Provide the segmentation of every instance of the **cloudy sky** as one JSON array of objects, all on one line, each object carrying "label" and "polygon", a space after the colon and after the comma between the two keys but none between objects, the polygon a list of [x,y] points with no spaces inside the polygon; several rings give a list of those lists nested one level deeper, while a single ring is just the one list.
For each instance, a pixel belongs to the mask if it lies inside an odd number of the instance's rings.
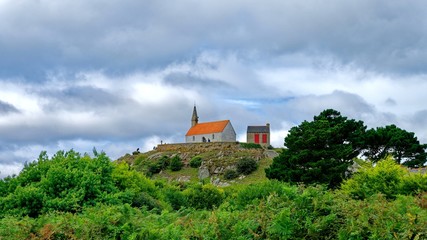
[{"label": "cloudy sky", "polygon": [[287,131],[304,120],[309,120],[326,108],[334,108],[346,116],[363,121],[370,128],[394,123],[404,129],[414,132],[423,143],[427,142],[427,4],[421,0],[357,0],[352,1],[330,0],[265,0],[206,1],[190,0],[164,1],[138,0],[32,0],[0,0],[0,177],[19,172],[24,162],[35,160],[42,150],[47,150],[50,155],[59,150],[74,149],[81,152],[91,152],[93,147],[106,152],[113,159],[140,148],[147,151],[162,141],[169,143],[184,141],[184,136],[190,125],[192,107],[196,102],[201,122],[230,119],[238,135],[238,139],[244,141],[247,125],[260,125],[271,122],[273,146],[281,147]]}]

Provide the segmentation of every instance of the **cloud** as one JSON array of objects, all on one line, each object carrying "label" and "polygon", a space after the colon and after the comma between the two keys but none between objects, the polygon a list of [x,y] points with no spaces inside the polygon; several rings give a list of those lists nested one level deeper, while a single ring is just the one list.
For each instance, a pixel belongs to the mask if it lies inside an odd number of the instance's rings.
[{"label": "cloud", "polygon": [[15,113],[19,113],[19,110],[17,108],[10,104],[6,102],[4,102],[0,100],[0,114]]},{"label": "cloud", "polygon": [[0,164],[10,163],[10,169],[34,157],[44,148],[52,152],[61,149],[74,148],[80,151],[91,151],[93,145],[116,157],[136,149],[150,149],[158,141],[181,142],[188,128],[193,104],[197,104],[202,122],[230,118],[240,139],[245,139],[246,125],[271,123],[273,144],[282,147],[284,137],[289,129],[304,120],[309,120],[326,108],[335,108],[348,117],[362,120],[370,127],[395,124],[416,133],[420,139],[427,140],[427,132],[424,128],[425,118],[426,60],[426,9],[422,0],[415,0],[410,3],[384,0],[348,2],[334,0],[327,5],[314,0],[302,1],[292,0],[288,1],[270,0],[263,2],[249,0],[203,2],[186,0],[168,3],[130,0],[122,1],[22,1],[0,0],[0,133],[1,139]]},{"label": "cloud", "polygon": [[426,57],[426,33],[420,30],[426,26],[424,2],[419,0],[411,1],[411,4],[387,1],[374,2],[365,0],[352,3],[335,0],[326,5],[312,0],[304,3],[294,0],[284,2],[273,0],[261,3],[255,1],[211,2],[182,1],[169,4],[130,0],[122,2],[114,1],[107,4],[103,2],[78,0],[57,2],[51,1],[31,2],[3,1],[0,13],[0,49],[3,56],[0,60],[0,75],[7,76],[42,77],[50,70],[66,69],[72,71],[103,69],[108,72],[121,74],[140,69],[155,69],[160,66],[164,67],[178,61],[187,61],[207,50],[221,51],[227,53],[236,53],[242,56],[254,55],[264,61],[297,53],[307,57],[329,55],[342,64],[351,64],[374,71],[404,74],[425,73]]}]

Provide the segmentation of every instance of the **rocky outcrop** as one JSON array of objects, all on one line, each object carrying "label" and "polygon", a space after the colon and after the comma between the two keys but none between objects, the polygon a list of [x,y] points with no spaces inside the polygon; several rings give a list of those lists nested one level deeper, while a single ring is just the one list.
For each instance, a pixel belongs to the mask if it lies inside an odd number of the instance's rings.
[{"label": "rocky outcrop", "polygon": [[[219,182],[219,177],[228,169],[236,170],[236,165],[239,160],[243,158],[250,158],[259,161],[264,158],[272,158],[278,155],[276,152],[271,150],[259,149],[261,148],[251,149],[244,148],[237,142],[228,142],[224,143],[216,142],[212,142],[208,143],[193,143],[171,144],[166,144],[158,145],[156,149],[145,153],[140,153],[147,159],[151,161],[155,161],[165,156],[171,158],[177,154],[183,161],[185,166],[189,167],[189,163],[193,157],[198,156],[202,159],[202,164],[199,168],[198,173],[198,178],[201,180],[209,178],[217,183],[216,185],[222,185],[221,181]],[[136,156],[128,154],[117,161],[125,161],[132,165],[132,163],[139,155]],[[180,179],[184,181],[188,179]]]}]

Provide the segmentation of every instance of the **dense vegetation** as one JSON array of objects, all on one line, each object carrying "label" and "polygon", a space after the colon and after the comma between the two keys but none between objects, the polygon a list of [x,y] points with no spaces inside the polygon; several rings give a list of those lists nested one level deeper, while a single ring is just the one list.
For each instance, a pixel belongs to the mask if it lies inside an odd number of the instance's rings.
[{"label": "dense vegetation", "polygon": [[336,188],[350,175],[349,168],[354,164],[354,158],[364,156],[370,161],[375,162],[389,155],[393,156],[396,162],[411,167],[422,167],[427,160],[426,150],[427,144],[420,144],[414,133],[408,132],[393,125],[367,130],[362,121],[358,121],[342,116],[337,110],[327,109],[322,112],[310,122],[306,121],[291,129],[285,139],[285,149],[274,160],[270,168],[266,169],[267,178],[280,180],[288,182],[312,184],[317,183],[325,184],[331,188]]},{"label": "dense vegetation", "polygon": [[103,152],[92,157],[71,151],[65,152],[60,151],[50,158],[43,152],[36,162],[28,164],[18,176],[9,177],[0,181],[0,239],[7,239],[369,239],[427,239],[427,175],[410,173],[391,159],[382,160],[375,166],[368,163],[362,165],[362,169],[342,185],[342,189],[330,190],[321,185],[314,186],[295,185],[269,180],[246,186],[238,185],[226,188],[218,188],[209,184],[193,183],[169,183],[151,180],[125,163],[113,163]]},{"label": "dense vegetation", "polygon": [[[123,161],[112,162],[104,153],[98,153],[94,148],[93,157],[73,151],[60,151],[50,157],[43,151],[37,160],[26,165],[19,175],[0,180],[0,239],[240,239],[427,239],[427,174],[412,172],[400,164],[416,167],[422,166],[426,162],[425,145],[420,144],[414,135],[392,125],[369,130],[361,122],[343,117],[339,112],[330,109],[324,111],[311,122],[306,121],[291,130],[285,141],[285,148],[266,171],[267,178],[261,178],[257,183],[248,185],[234,185],[222,188],[200,182],[179,182],[149,179],[160,171],[183,171],[184,163],[178,154],[153,158],[137,153],[133,164]],[[227,168],[222,177],[231,180],[240,175],[256,175],[262,164],[243,154],[236,163],[236,168]],[[194,155],[187,165],[197,169],[204,161],[202,156]],[[248,144],[245,148],[258,148],[259,145]],[[350,171],[355,168],[354,162],[358,162],[357,171]],[[362,155],[365,160],[355,158]]]}]

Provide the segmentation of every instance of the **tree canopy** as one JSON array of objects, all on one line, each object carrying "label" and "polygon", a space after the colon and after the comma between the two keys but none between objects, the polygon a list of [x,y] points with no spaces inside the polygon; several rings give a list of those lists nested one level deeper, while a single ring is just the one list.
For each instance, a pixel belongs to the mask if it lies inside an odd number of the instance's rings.
[{"label": "tree canopy", "polygon": [[374,162],[384,158],[388,155],[392,155],[396,162],[411,167],[420,167],[425,164],[427,155],[425,151],[427,144],[421,144],[412,132],[408,132],[393,125],[367,130],[362,121],[358,121],[342,116],[337,110],[327,109],[322,112],[310,122],[304,121],[298,126],[292,128],[285,139],[285,148],[278,157],[273,160],[273,164],[266,171],[266,176],[271,179],[276,179],[289,182],[318,183],[326,184],[332,188],[338,186],[345,177],[349,168],[353,163],[354,158],[363,156]]},{"label": "tree canopy", "polygon": [[315,116],[313,122],[304,121],[298,126],[292,128],[285,140],[285,145],[286,149],[277,157],[273,160],[273,164],[266,171],[267,178],[276,179],[293,182],[316,183],[322,183],[326,184],[330,187],[336,187],[341,183],[345,176],[347,170],[353,163],[352,159],[360,154],[363,146],[363,135],[365,131],[365,127],[362,121],[358,121],[344,117],[337,111],[332,109],[328,109],[321,112],[319,116]]},{"label": "tree canopy", "polygon": [[396,162],[411,167],[421,167],[426,161],[427,155],[425,151],[427,144],[420,144],[415,134],[399,128],[394,125],[390,125],[368,130],[365,135],[365,149],[363,155],[374,162],[384,158],[389,154],[392,155]]}]

